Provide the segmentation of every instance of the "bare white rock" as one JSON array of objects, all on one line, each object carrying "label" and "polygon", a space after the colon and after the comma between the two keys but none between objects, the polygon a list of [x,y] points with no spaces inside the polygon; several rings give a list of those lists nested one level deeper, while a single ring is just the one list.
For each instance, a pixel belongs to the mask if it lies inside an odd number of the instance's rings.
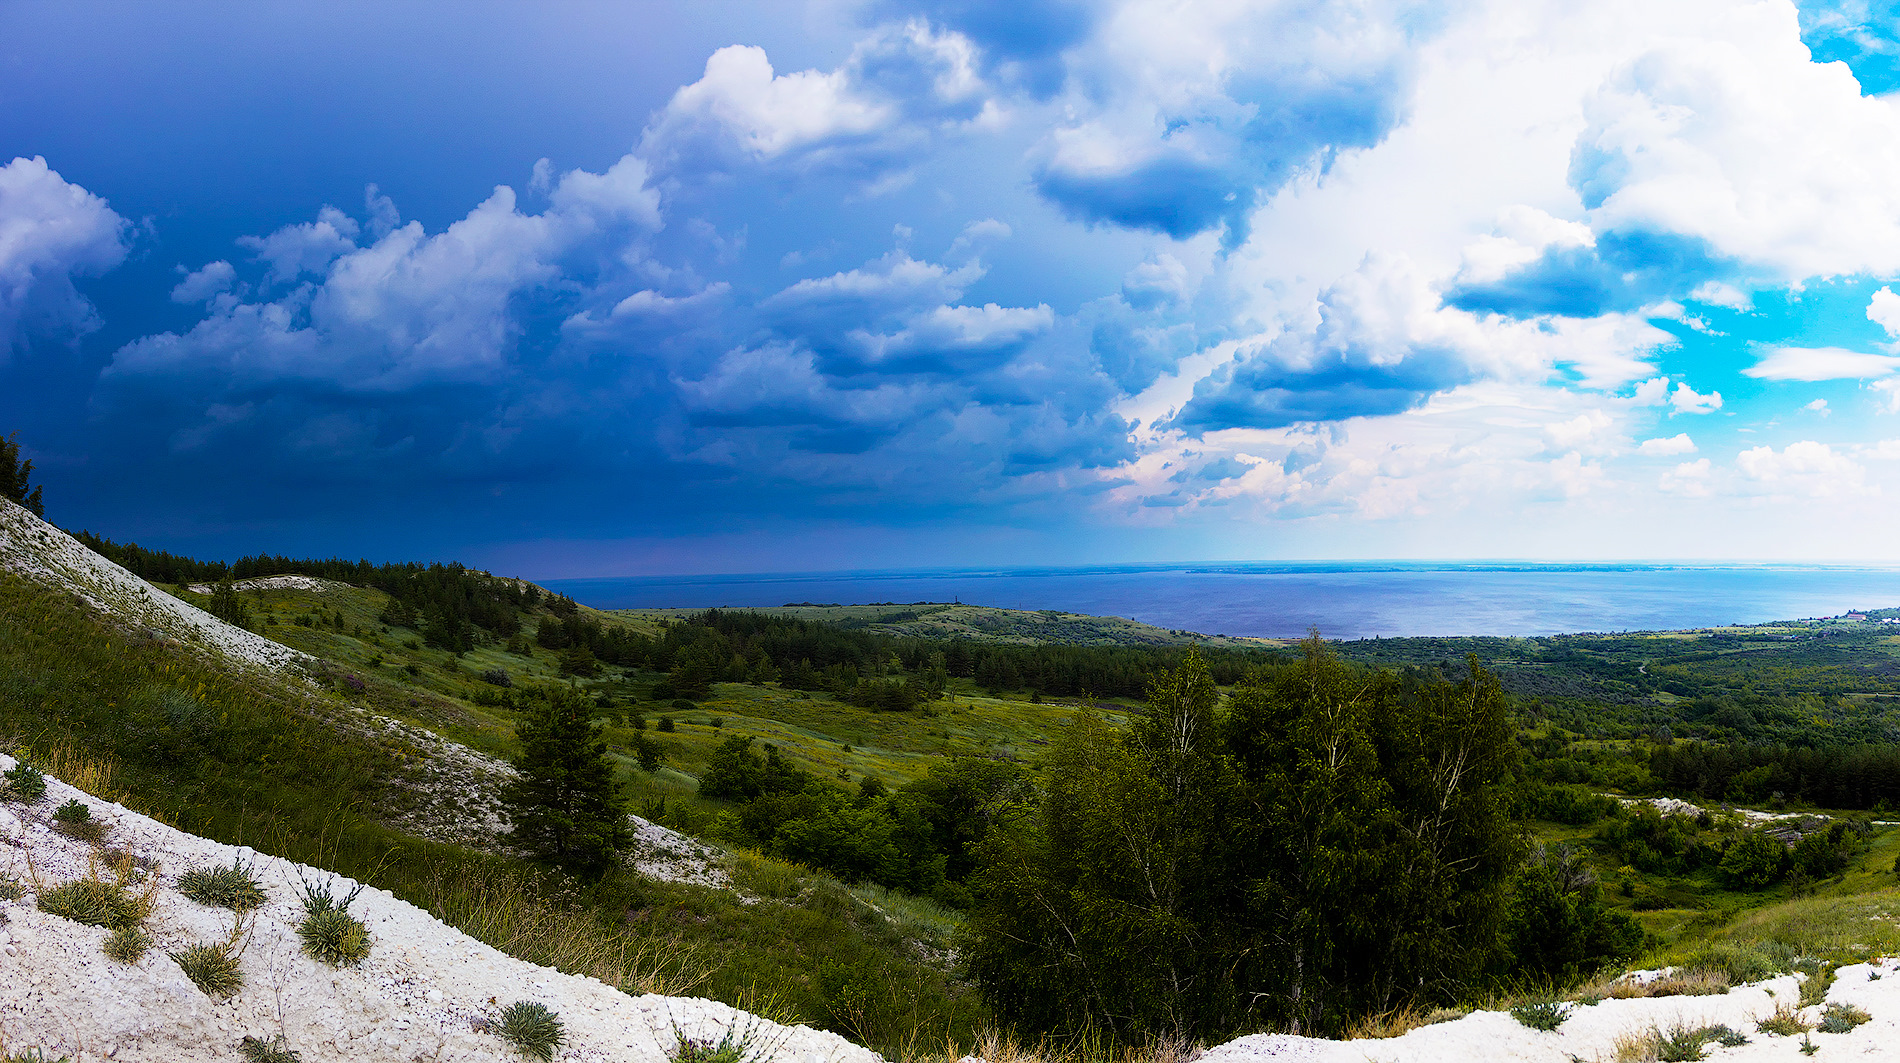
[{"label": "bare white rock", "polygon": [[[116,820],[111,843],[157,862],[160,891],[149,927],[157,943],[136,966],[117,965],[101,951],[106,932],[41,913],[28,898],[0,904],[10,942],[0,949],[0,1037],[11,1052],[40,1047],[51,1057],[111,1058],[117,1061],[238,1060],[241,1038],[283,1036],[307,1063],[334,1060],[404,1063],[423,1058],[502,1062],[520,1057],[497,1037],[477,1031],[475,1020],[517,1000],[538,1000],[558,1013],[569,1036],[561,1058],[588,1063],[664,1063],[680,1035],[718,1042],[729,1029],[749,1036],[761,1063],[882,1063],[878,1055],[827,1031],[783,1026],[711,1000],[653,995],[631,997],[590,978],[572,976],[507,956],[379,889],[365,888],[350,910],[371,928],[373,951],[358,969],[332,969],[303,955],[295,930],[298,874],[315,883],[331,880],[328,872],[196,837],[78,791],[49,776],[47,794],[24,818],[30,821],[70,798],[87,802],[96,815]],[[192,903],[174,892],[178,874],[193,866],[228,865],[238,856],[251,860],[270,901],[254,915],[241,959],[247,985],[237,997],[219,1003],[198,990],[166,954],[189,943],[222,941],[232,928],[232,913]],[[11,828],[0,832],[0,874],[50,885],[85,876],[93,858],[88,846],[54,832],[29,830],[17,815]]]}]

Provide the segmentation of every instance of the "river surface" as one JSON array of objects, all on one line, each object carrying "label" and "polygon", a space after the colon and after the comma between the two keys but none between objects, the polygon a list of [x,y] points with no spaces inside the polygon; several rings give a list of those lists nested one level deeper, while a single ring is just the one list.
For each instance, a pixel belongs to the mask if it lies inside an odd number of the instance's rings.
[{"label": "river surface", "polygon": [[1837,615],[1850,610],[1900,606],[1900,568],[1778,565],[1593,565],[1401,562],[1397,563],[1282,563],[1110,566],[1070,569],[917,570],[785,575],[678,576],[545,581],[582,603],[601,608],[774,606],[798,603],[836,604],[947,602],[1121,616],[1168,628],[1234,635],[1296,637],[1315,627],[1330,639],[1438,635],[1534,635],[1588,631],[1662,630]]}]

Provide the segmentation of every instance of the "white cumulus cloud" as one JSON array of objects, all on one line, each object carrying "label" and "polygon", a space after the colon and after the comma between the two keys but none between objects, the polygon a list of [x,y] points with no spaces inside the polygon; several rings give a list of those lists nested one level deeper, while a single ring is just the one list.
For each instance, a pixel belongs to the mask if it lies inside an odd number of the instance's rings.
[{"label": "white cumulus cloud", "polygon": [[1683,433],[1672,437],[1651,438],[1642,442],[1638,448],[1639,453],[1650,456],[1671,456],[1696,452],[1696,446],[1688,434]]},{"label": "white cumulus cloud", "polygon": [[118,266],[128,253],[128,223],[102,199],[50,169],[44,157],[16,158],[0,169],[0,354],[23,345],[29,336],[66,340],[97,327],[92,307],[73,285],[73,277],[100,275]]}]

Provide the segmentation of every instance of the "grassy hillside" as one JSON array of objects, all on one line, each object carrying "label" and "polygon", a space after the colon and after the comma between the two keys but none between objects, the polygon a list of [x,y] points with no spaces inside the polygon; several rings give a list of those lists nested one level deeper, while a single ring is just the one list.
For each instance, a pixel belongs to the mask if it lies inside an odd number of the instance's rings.
[{"label": "grassy hillside", "polygon": [[[391,708],[502,752],[512,744],[510,712],[481,702],[486,685],[443,652],[407,646],[406,632],[373,626],[377,592],[335,587],[322,592],[270,591],[256,597],[262,629],[336,661],[328,676],[359,675],[368,680],[362,692],[336,680],[317,690],[220,669],[167,642],[116,629],[82,607],[0,572],[0,739],[95,793],[111,797],[191,832],[337,870],[389,890],[514,955],[603,979],[634,992],[665,990],[710,996],[774,1016],[826,1026],[895,1053],[908,1040],[970,1039],[984,1016],[971,993],[952,978],[943,960],[950,926],[934,907],[748,856],[734,868],[735,891],[619,876],[585,890],[509,857],[421,840],[390,827],[391,814],[414,798],[404,790],[406,750],[341,725],[351,703]],[[547,661],[532,655],[503,655],[507,666],[533,678],[549,676]],[[318,610],[343,615],[343,633],[295,624]]]},{"label": "grassy hillside", "polygon": [[[897,1056],[952,1035],[966,1043],[988,1016],[954,965],[958,914],[934,902],[741,852],[732,863],[732,890],[619,876],[586,890],[508,857],[406,835],[417,748],[351,724],[353,710],[369,709],[503,758],[515,753],[514,725],[526,695],[547,684],[579,685],[591,695],[634,809],[672,826],[740,846],[763,845],[742,801],[698,792],[722,744],[737,736],[844,795],[930,782],[945,764],[1005,765],[1035,776],[1043,749],[1082,711],[1123,727],[1138,699],[1038,693],[1040,660],[1111,677],[1169,666],[1187,644],[1205,645],[1224,683],[1277,656],[1275,644],[1174,633],[1118,619],[957,606],[796,606],[762,612],[820,625],[790,634],[777,666],[690,611],[596,611],[543,596],[524,610],[515,636],[482,635],[454,654],[420,616],[403,625],[386,592],[332,581],[241,592],[250,629],[319,658],[317,687],[261,683],[181,654],[175,644],[112,628],[79,607],[10,576],[0,582],[0,736],[185,829],[331,867],[387,888],[511,952],[640,990],[669,986],[838,1030]],[[1900,948],[1890,921],[1900,910],[1894,870],[1900,839],[1865,809],[1816,809],[1757,770],[1735,800],[1856,824],[1842,867],[1742,888],[1721,874],[1718,857],[1749,829],[1710,796],[1671,786],[1668,756],[1712,743],[1900,749],[1900,639],[1874,624],[1795,625],[1530,639],[1385,639],[1339,644],[1342,655],[1370,666],[1462,671],[1466,653],[1500,674],[1520,715],[1526,840],[1572,850],[1609,907],[1633,914],[1649,935],[1643,962],[1696,962],[1742,953],[1784,966]],[[1628,840],[1640,816],[1592,794],[1691,797],[1712,811],[1706,823],[1670,819],[1660,828],[1693,855],[1646,853]],[[565,617],[641,639],[639,664],[597,662],[536,643],[536,631]],[[821,630],[867,635],[854,668],[799,685],[776,672],[827,645]],[[856,697],[866,684],[916,684],[949,653],[939,695],[887,712]],[[1007,680],[958,647],[991,647],[1021,669]],[[215,597],[173,584],[167,591],[209,608]],[[659,770],[638,767],[641,744],[658,744]],[[676,696],[700,665],[704,691]]]},{"label": "grassy hillside", "polygon": [[[1204,646],[1239,649],[1289,645],[1290,640],[1256,639],[1161,628],[1125,618],[1095,616],[1052,610],[1029,611],[950,603],[880,604],[876,605],[790,605],[746,610],[768,615],[810,620],[847,628],[868,630],[888,635],[933,640],[961,640],[1018,645],[1141,646]],[[672,609],[652,610],[616,610],[616,614],[636,620],[687,619],[699,610]]]}]

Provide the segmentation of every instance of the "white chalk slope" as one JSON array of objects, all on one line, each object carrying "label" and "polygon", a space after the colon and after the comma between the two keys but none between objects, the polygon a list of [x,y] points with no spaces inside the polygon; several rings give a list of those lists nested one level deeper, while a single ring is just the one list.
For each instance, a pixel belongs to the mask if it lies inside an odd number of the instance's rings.
[{"label": "white chalk slope", "polygon": [[[0,1043],[13,1053],[36,1047],[77,1060],[153,1061],[238,1060],[241,1038],[284,1036],[305,1062],[406,1063],[417,1060],[508,1060],[521,1058],[493,1034],[478,1031],[481,1021],[516,1000],[536,1000],[559,1012],[570,1037],[559,1059],[664,1063],[679,1034],[718,1041],[728,1030],[750,1035],[762,1063],[877,1063],[879,1056],[828,1032],[781,1026],[712,1001],[656,996],[631,997],[590,978],[576,977],[514,959],[463,934],[383,891],[366,888],[350,909],[369,926],[375,944],[360,969],[331,969],[303,955],[295,931],[298,874],[318,884],[333,879],[327,872],[199,838],[49,779],[48,795],[34,805],[0,804],[0,874],[47,888],[86,875],[95,859],[89,846],[50,830],[50,811],[69,798],[83,800],[112,827],[106,843],[154,861],[160,889],[150,926],[158,943],[136,966],[113,963],[101,950],[107,933],[38,911],[36,891],[0,907]],[[230,865],[237,857],[251,862],[270,899],[252,918],[242,959],[247,986],[230,1001],[215,1001],[195,987],[166,953],[194,942],[221,942],[233,929],[233,913],[188,901],[174,889],[179,874],[194,866]]]},{"label": "white chalk slope", "polygon": [[99,611],[247,668],[290,673],[314,660],[307,655],[221,621],[210,614],[157,589],[16,504],[0,498],[0,567],[55,590],[72,594]]}]

